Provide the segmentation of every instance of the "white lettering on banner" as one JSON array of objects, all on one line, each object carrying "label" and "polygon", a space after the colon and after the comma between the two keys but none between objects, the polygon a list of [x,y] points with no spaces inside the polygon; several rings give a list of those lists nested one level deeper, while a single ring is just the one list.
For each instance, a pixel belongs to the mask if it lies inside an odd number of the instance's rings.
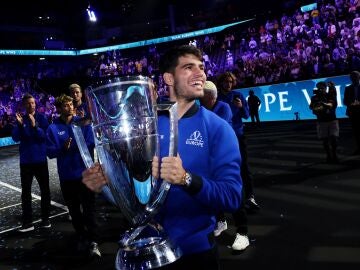
[{"label": "white lettering on banner", "polygon": [[[291,107],[293,106],[285,107],[285,103],[289,102],[288,101],[288,99],[283,97],[286,95],[286,96],[288,95],[288,91],[283,91],[285,92],[278,92],[279,101],[280,105],[280,111],[289,111],[293,108]],[[268,105],[275,103],[276,99],[276,98],[275,94],[270,93],[266,93],[265,95],[264,93],[265,107],[265,112],[270,112],[270,106]]]},{"label": "white lettering on banner", "polygon": [[283,97],[283,96],[288,95],[288,91],[283,91],[285,92],[278,92],[280,105],[280,111],[290,111],[292,108],[292,106],[286,107],[284,107],[284,103],[288,102],[288,99]]},{"label": "white lettering on banner", "polygon": [[310,105],[311,99],[309,95],[307,90],[305,89],[300,90],[303,92],[305,97],[308,104]]},{"label": "white lettering on banner", "polygon": [[[265,108],[265,112],[270,112],[269,105],[275,102],[276,98],[274,94],[270,93],[266,93],[265,95],[264,93]],[[269,98],[271,98],[270,100],[269,102]]]},{"label": "white lettering on banner", "polygon": [[[335,86],[337,94],[337,102],[338,106],[336,107],[343,107],[341,96],[340,90],[340,86],[338,85],[339,86]],[[305,97],[308,104],[310,105],[311,101],[311,98],[307,90],[305,89],[300,90],[303,92],[304,96]]]},{"label": "white lettering on banner", "polygon": [[343,107],[342,101],[341,99],[340,86],[338,85],[339,86],[334,86],[336,87],[337,95],[337,99],[338,107]]}]

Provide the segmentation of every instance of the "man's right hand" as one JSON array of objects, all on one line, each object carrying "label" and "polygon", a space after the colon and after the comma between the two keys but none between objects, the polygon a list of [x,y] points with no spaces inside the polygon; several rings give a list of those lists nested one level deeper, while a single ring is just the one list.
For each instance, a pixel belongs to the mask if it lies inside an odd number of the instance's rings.
[{"label": "man's right hand", "polygon": [[16,113],[16,119],[18,123],[18,124],[22,126],[23,124],[23,118],[21,114],[20,113]]},{"label": "man's right hand", "polygon": [[65,150],[68,150],[70,148],[72,140],[72,137],[70,137],[65,141],[64,146]]},{"label": "man's right hand", "polygon": [[83,170],[82,177],[83,177],[82,182],[91,190],[95,192],[101,192],[103,186],[108,183],[108,181],[105,176],[99,163],[94,163],[94,165],[90,168],[89,168],[84,171]]},{"label": "man's right hand", "polygon": [[352,104],[351,102],[351,106],[359,106],[360,104],[360,102],[357,100],[355,100]]}]

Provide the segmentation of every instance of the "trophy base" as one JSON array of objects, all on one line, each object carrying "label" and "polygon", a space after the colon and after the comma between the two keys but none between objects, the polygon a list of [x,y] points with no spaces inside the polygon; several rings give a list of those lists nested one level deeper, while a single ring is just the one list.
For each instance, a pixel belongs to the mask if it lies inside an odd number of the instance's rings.
[{"label": "trophy base", "polygon": [[182,253],[180,248],[174,247],[168,238],[156,237],[149,237],[138,239],[133,241],[125,247],[119,249],[117,254],[115,266],[117,270],[132,269],[151,269],[156,268],[172,263],[181,257]]}]

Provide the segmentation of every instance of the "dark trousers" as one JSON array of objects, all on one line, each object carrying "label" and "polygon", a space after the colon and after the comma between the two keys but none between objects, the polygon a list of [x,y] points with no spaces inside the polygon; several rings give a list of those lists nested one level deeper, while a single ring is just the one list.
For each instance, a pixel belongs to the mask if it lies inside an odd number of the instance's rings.
[{"label": "dark trousers", "polygon": [[81,179],[76,179],[74,180],[61,181],[60,185],[65,202],[69,210],[69,213],[72,219],[72,224],[79,239],[90,241],[88,242],[96,241],[97,235],[97,226],[95,212],[95,193],[90,190],[82,183]]},{"label": "dark trousers", "polygon": [[258,127],[260,124],[259,114],[258,110],[254,111],[250,111],[250,115],[252,124],[255,125],[255,122]]},{"label": "dark trousers", "polygon": [[219,270],[220,268],[219,258],[218,251],[216,247],[212,248],[212,249],[202,252],[183,256],[175,262],[163,267],[158,268],[158,269],[167,270],[183,270],[198,269],[215,270]]},{"label": "dark trousers", "polygon": [[252,179],[248,164],[248,157],[247,150],[246,139],[245,135],[237,135],[238,143],[239,143],[240,153],[242,161],[240,169],[241,169],[241,176],[243,184],[243,190],[244,190],[243,194],[245,197],[245,199],[247,199],[254,195]]},{"label": "dark trousers", "polygon": [[246,199],[244,195],[244,189],[243,189],[242,193],[242,197],[241,206],[233,213],[233,217],[235,224],[237,234],[238,233],[243,235],[247,235],[248,233],[248,220],[246,211],[245,207],[245,203]]},{"label": "dark trousers", "polygon": [[[233,217],[238,234],[247,235],[248,231],[248,222],[247,215],[245,207],[245,203],[247,199],[254,195],[253,190],[252,180],[247,162],[247,156],[246,139],[244,135],[240,136],[237,136],[239,144],[240,152],[242,160],[241,168],[241,176],[243,185],[242,192],[242,198],[240,207],[233,213]],[[217,221],[225,221],[225,214],[220,212],[217,216]]]},{"label": "dark trousers", "polygon": [[360,115],[356,116],[354,116],[350,117],[351,124],[354,136],[357,146],[357,150],[360,150]]},{"label": "dark trousers", "polygon": [[31,189],[32,185],[33,177],[35,177],[38,183],[40,189],[41,195],[41,216],[43,220],[48,220],[50,212],[50,199],[49,178],[49,174],[47,161],[42,163],[20,164],[20,172],[22,192],[21,196],[22,202],[22,220],[23,224],[27,224],[33,222],[32,211],[32,204]]},{"label": "dark trousers", "polygon": [[233,216],[237,230],[237,233],[245,235],[248,233],[248,222],[247,215],[245,207],[245,201],[254,195],[252,179],[250,171],[248,165],[248,158],[247,151],[246,138],[243,134],[242,136],[237,135],[240,151],[242,161],[240,169],[241,171],[241,176],[243,185],[241,206],[233,214]]}]

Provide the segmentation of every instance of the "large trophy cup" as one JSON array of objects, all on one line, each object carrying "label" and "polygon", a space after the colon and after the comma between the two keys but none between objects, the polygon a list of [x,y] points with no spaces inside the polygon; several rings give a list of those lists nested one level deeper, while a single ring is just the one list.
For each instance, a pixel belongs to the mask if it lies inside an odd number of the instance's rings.
[{"label": "large trophy cup", "polygon": [[[181,250],[173,245],[160,225],[153,221],[154,215],[162,204],[170,187],[169,183],[160,179],[155,179],[152,175],[152,160],[154,156],[159,156],[160,151],[157,114],[158,110],[168,111],[170,124],[170,135],[169,156],[177,155],[177,104],[157,105],[152,80],[142,76],[102,78],[86,89],[85,94],[89,105],[97,155],[100,163],[109,182],[103,189],[105,196],[121,209],[123,214],[131,224],[133,228],[125,233],[119,241],[120,246],[115,263],[116,269],[150,269],[159,267],[173,262],[181,256]],[[90,167],[93,163],[88,151],[79,126],[73,125],[75,137],[86,166]]]}]

